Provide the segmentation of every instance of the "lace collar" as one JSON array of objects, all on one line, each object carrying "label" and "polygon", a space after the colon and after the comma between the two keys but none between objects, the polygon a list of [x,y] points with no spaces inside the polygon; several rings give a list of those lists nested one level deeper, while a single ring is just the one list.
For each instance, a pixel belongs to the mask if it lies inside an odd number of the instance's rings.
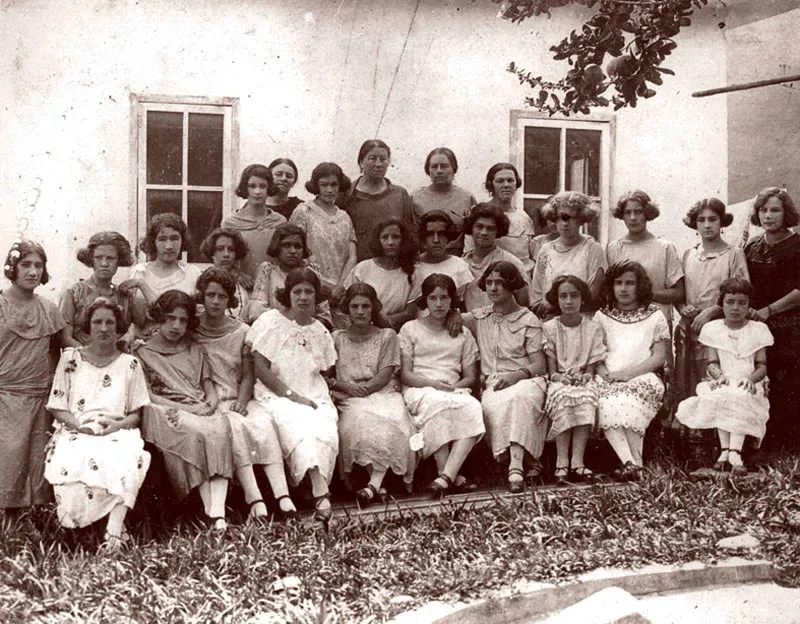
[{"label": "lace collar", "polygon": [[613,306],[606,306],[601,311],[604,315],[618,322],[626,324],[636,323],[648,318],[660,310],[657,305],[651,303],[647,306],[642,306],[634,310],[620,310]]}]

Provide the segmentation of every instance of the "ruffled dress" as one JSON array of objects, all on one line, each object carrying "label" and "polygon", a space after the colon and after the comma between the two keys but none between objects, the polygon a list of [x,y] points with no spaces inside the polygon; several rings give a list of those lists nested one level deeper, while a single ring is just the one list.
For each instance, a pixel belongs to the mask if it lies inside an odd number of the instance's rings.
[{"label": "ruffled dress", "polygon": [[[543,409],[546,393],[546,383],[540,371],[536,372],[532,369],[532,355],[542,352],[542,325],[537,316],[525,307],[505,315],[494,312],[492,306],[486,306],[463,316],[465,324],[476,336],[480,352],[483,394],[481,399],[488,440],[494,457],[499,459],[508,449],[512,443],[520,445],[535,458],[539,458],[543,450],[547,428],[547,419]],[[493,388],[501,375],[518,371],[523,368],[538,376],[521,380],[509,387],[497,391]]]},{"label": "ruffled dress", "polygon": [[[230,425],[225,415],[219,409],[207,416],[197,415],[187,409],[200,407],[205,400],[202,382],[212,377],[205,351],[194,341],[184,340],[176,344],[167,341],[157,332],[149,341],[137,349],[135,354],[143,364],[152,402],[143,408],[142,431],[144,439],[154,445],[162,454],[170,483],[180,498],[186,497],[191,490],[214,477],[230,478],[234,470]],[[155,400],[156,395],[186,406],[187,410],[157,404]]]},{"label": "ruffled dress", "polygon": [[710,379],[697,384],[697,396],[688,398],[679,404],[676,417],[682,424],[694,429],[716,428],[736,434],[754,436],[759,442],[764,436],[769,415],[768,381],[766,377],[755,385],[755,394],[737,386],[737,382],[750,377],[755,369],[755,355],[759,350],[774,345],[773,337],[765,323],[750,320],[741,328],[731,329],[726,326],[724,320],[720,319],[704,324],[699,337],[700,343],[717,351],[723,374],[730,380],[730,384],[712,388]]},{"label": "ruffled dress", "polygon": [[[546,354],[556,359],[558,373],[577,372],[590,365],[599,363],[606,358],[606,350],[602,327],[596,321],[582,316],[580,325],[573,327],[565,326],[557,316],[543,324],[544,348]],[[595,426],[597,418],[598,396],[598,387],[594,380],[580,386],[551,381],[548,387],[545,412],[550,420],[550,429],[546,439],[552,440],[562,433],[579,426]]]},{"label": "ruffled dress", "polygon": [[[47,454],[45,477],[54,487],[58,518],[61,525],[69,528],[84,527],[102,518],[120,504],[132,509],[145,478],[151,459],[138,428],[124,429],[105,435],[93,435],[72,430],[57,422]],[[123,353],[106,366],[98,367],[82,357],[80,350],[68,347],[63,352],[57,368],[47,409],[70,412],[82,426],[91,429],[99,414],[119,419],[149,404],[150,399],[141,365],[135,357]]]},{"label": "ruffled dress", "polygon": [[222,327],[212,328],[200,324],[194,332],[194,340],[203,347],[207,356],[212,378],[220,400],[219,409],[227,418],[231,428],[234,463],[237,468],[253,465],[283,464],[283,459],[276,430],[269,411],[257,401],[251,400],[246,404],[247,416],[243,415],[231,409],[232,404],[237,400],[243,372],[243,359],[251,357],[250,348],[246,343],[246,337],[249,330],[248,326],[234,319],[228,319]]},{"label": "ruffled dress", "polygon": [[[667,321],[659,308],[653,304],[631,311],[621,311],[614,308],[604,308],[595,314],[594,319],[603,329],[606,338],[607,352],[605,363],[609,372],[614,373],[640,364],[650,357],[653,346],[658,342],[669,341],[670,337]],[[643,434],[662,405],[665,388],[661,379],[655,372],[649,372],[625,382],[607,382],[597,376],[599,395],[598,425],[600,429],[625,428]]]},{"label": "ruffled dress", "polygon": [[[339,465],[342,473],[349,474],[354,465],[369,466],[379,470],[390,470],[411,483],[416,465],[416,453],[411,450],[409,441],[415,429],[394,377],[381,389],[365,397],[347,397],[338,402],[339,412],[339,434],[340,442]],[[337,367],[337,381],[350,383],[363,383],[375,377],[382,370],[390,366],[396,371],[401,365],[396,333],[390,329],[382,329],[362,342],[353,340],[346,330],[335,331],[333,337],[338,356]]]},{"label": "ruffled dress", "polygon": [[[481,438],[485,432],[481,403],[465,388],[450,392],[439,390],[432,387],[404,387],[403,397],[416,428],[423,433],[422,458],[427,458],[444,445],[457,440],[473,437]],[[467,328],[463,328],[461,334],[454,338],[444,331],[434,331],[428,328],[419,320],[413,320],[403,325],[398,336],[402,359],[411,362],[412,372],[424,375],[434,380],[454,384],[461,379],[462,367],[472,366],[479,358],[478,347],[474,338]]]},{"label": "ruffled dress", "polygon": [[257,379],[254,390],[255,400],[268,410],[275,424],[284,459],[289,466],[289,477],[294,484],[299,484],[309,469],[317,468],[329,483],[332,478],[339,446],[337,425],[338,415],[328,391],[328,386],[321,374],[336,364],[336,354],[332,337],[321,323],[314,321],[308,325],[300,325],[277,310],[270,310],[261,315],[248,332],[246,342],[254,353],[259,353],[270,362],[272,371],[295,392],[317,403],[316,409],[277,395]]}]

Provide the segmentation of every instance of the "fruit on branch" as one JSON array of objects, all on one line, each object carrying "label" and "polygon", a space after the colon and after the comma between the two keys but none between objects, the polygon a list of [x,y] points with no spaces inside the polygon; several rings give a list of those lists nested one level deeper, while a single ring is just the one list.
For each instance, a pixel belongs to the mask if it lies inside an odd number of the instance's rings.
[{"label": "fruit on branch", "polygon": [[611,78],[618,77],[627,77],[633,74],[636,69],[636,62],[634,57],[628,54],[625,54],[611,59],[606,66],[606,71]]}]

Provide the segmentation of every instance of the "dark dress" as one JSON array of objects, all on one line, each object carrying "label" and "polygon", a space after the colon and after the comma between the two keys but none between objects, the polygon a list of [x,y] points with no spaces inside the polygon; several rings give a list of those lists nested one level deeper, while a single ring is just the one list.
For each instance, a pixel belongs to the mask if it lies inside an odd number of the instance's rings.
[{"label": "dark dress", "polygon": [[[767,325],[774,337],[774,346],[767,349],[768,365],[768,374],[770,381],[770,418],[764,445],[773,448],[779,446],[796,446],[800,438],[795,412],[800,398],[800,307],[772,316],[767,321]],[[763,234],[751,240],[744,249],[750,278],[753,285],[751,307],[758,309],[764,308],[796,289],[800,289],[800,235],[793,233],[789,237],[774,245],[768,244]]]}]

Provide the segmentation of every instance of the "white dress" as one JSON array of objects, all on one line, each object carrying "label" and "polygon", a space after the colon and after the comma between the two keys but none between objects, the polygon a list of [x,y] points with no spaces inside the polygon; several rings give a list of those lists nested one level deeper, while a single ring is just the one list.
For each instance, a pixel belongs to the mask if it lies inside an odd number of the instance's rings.
[{"label": "white dress", "polygon": [[693,429],[716,428],[736,434],[753,436],[760,441],[764,436],[769,415],[768,387],[769,383],[766,377],[755,385],[755,394],[737,386],[738,382],[749,377],[755,369],[755,356],[758,351],[774,344],[774,339],[766,324],[758,321],[749,321],[741,328],[729,329],[722,318],[703,325],[699,338],[700,343],[717,351],[722,372],[730,380],[729,384],[712,389],[710,380],[701,381],[696,388],[697,396],[688,398],[679,404],[676,417],[681,423]]},{"label": "white dress", "polygon": [[[403,397],[416,427],[422,431],[424,443],[422,451],[423,458],[427,458],[444,445],[456,440],[472,437],[482,437],[485,432],[481,404],[466,388],[448,392],[429,387],[406,387],[403,391]],[[434,380],[454,384],[460,380],[462,367],[474,364],[479,358],[478,348],[474,338],[467,328],[463,328],[461,335],[453,338],[445,331],[434,331],[428,328],[418,319],[404,324],[399,333],[399,343],[402,356],[412,361],[412,372],[424,375]]]},{"label": "white dress", "polygon": [[202,272],[198,266],[179,261],[176,270],[166,277],[159,277],[154,274],[150,268],[151,262],[141,263],[133,267],[130,274],[130,278],[143,279],[154,292],[157,297],[169,290],[178,290],[190,295],[194,294],[196,287],[196,283]]},{"label": "white dress", "polygon": [[246,341],[254,353],[258,353],[271,362],[272,371],[295,392],[317,403],[316,409],[277,395],[258,380],[254,389],[254,398],[270,412],[275,424],[284,458],[288,465],[290,479],[297,485],[309,469],[317,468],[329,483],[332,476],[338,452],[337,412],[329,394],[327,384],[321,374],[336,364],[336,355],[332,337],[321,323],[314,321],[308,325],[300,325],[277,310],[269,310],[261,315],[249,330]]},{"label": "white dress", "polygon": [[[611,374],[640,364],[650,357],[652,348],[656,343],[669,340],[669,331],[666,319],[658,307],[652,304],[632,311],[620,311],[615,308],[605,308],[597,312],[594,317],[604,330],[608,349],[605,364]],[[643,434],[661,406],[665,389],[663,382],[654,372],[649,372],[625,382],[607,382],[597,376],[596,380],[599,386],[599,396],[598,425],[601,429],[624,428]]]},{"label": "white dress", "polygon": [[[122,429],[107,435],[92,435],[71,430],[57,421],[46,459],[45,477],[54,486],[58,517],[62,526],[73,528],[87,526],[105,516],[120,503],[132,509],[150,464],[150,454],[144,450],[144,443],[138,429]],[[134,356],[123,354],[106,366],[98,367],[82,358],[80,350],[68,347],[63,352],[57,368],[47,409],[69,411],[84,426],[101,430],[94,420],[101,414],[121,419],[127,414],[149,404],[150,400],[141,364]]]},{"label": "white dress", "polygon": [[456,285],[457,291],[461,297],[465,288],[473,279],[472,273],[466,261],[459,257],[450,255],[444,261],[437,263],[419,262],[416,267],[413,275],[411,291],[409,298],[413,301],[421,296],[421,292],[422,284],[427,277],[433,274],[442,274],[450,276]]},{"label": "white dress", "polygon": [[411,291],[411,285],[408,275],[399,267],[389,270],[385,269],[378,265],[375,259],[371,258],[360,262],[356,265],[347,277],[344,283],[345,288],[355,283],[366,283],[374,288],[383,307],[382,311],[384,315],[390,315],[404,311],[409,300]]}]

